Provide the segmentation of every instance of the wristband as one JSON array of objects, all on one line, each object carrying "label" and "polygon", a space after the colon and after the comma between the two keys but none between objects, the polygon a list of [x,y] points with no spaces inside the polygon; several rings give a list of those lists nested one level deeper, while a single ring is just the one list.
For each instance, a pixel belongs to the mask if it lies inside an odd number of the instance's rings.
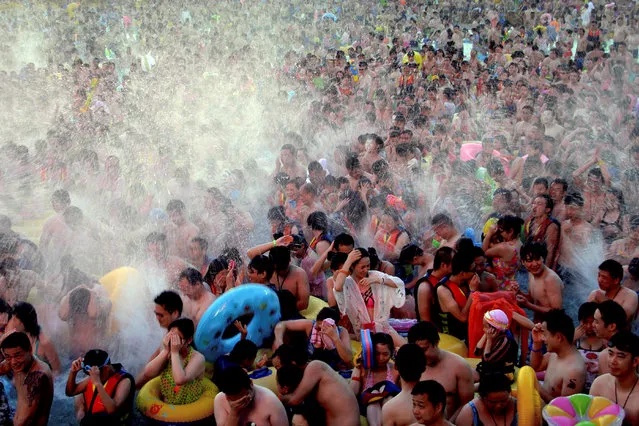
[{"label": "wristband", "polygon": [[605,164],[603,160],[599,160],[596,164],[600,167]]},{"label": "wristband", "polygon": [[532,348],[531,351],[532,352],[536,353],[540,353],[543,352],[543,348],[537,349]]},{"label": "wristband", "polygon": [[271,242],[273,243],[273,247],[276,247],[277,246],[277,242],[278,241],[274,240]]}]

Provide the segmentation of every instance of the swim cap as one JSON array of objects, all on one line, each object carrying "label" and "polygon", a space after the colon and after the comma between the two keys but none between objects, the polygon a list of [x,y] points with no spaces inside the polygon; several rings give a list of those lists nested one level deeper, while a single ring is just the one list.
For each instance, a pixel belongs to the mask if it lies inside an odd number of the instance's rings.
[{"label": "swim cap", "polygon": [[487,323],[496,328],[503,331],[509,329],[509,321],[507,315],[501,310],[497,309],[495,310],[489,311],[485,313],[484,318],[487,322]]}]

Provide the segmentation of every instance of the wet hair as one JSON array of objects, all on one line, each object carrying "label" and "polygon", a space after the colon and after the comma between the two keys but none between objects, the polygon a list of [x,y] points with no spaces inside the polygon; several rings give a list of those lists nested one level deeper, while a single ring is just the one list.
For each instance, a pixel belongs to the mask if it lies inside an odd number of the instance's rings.
[{"label": "wet hair", "polygon": [[571,193],[573,194],[566,195],[564,198],[564,204],[567,205],[574,205],[579,207],[583,207],[585,203],[583,197],[580,193]]},{"label": "wet hair", "polygon": [[319,195],[318,194],[318,190],[316,186],[314,184],[310,183],[305,183],[300,187],[300,191],[315,196]]},{"label": "wet hair", "polygon": [[181,316],[183,308],[183,303],[181,298],[178,293],[170,290],[166,290],[157,295],[154,300],[154,303],[163,307],[168,313],[177,312]]},{"label": "wet hair", "polygon": [[291,391],[295,390],[299,385],[303,378],[304,374],[304,370],[298,366],[292,365],[283,365],[277,372],[277,382],[280,387],[287,387]]},{"label": "wet hair", "polygon": [[71,199],[68,191],[67,191],[63,189],[59,189],[59,190],[54,191],[52,195],[52,201],[55,201],[59,203],[64,204],[68,206],[71,204]]},{"label": "wet hair", "polygon": [[424,353],[420,347],[413,343],[409,343],[400,347],[395,358],[395,365],[402,380],[413,383],[419,381],[422,374],[426,368],[426,359]]},{"label": "wet hair", "polygon": [[628,266],[628,272],[631,276],[635,277],[639,276],[639,259],[638,257],[634,257],[630,262]]},{"label": "wet hair", "polygon": [[205,238],[199,237],[195,237],[191,239],[191,242],[199,243],[198,244],[202,250],[206,252],[206,251],[208,248],[208,242]]},{"label": "wet hair", "polygon": [[345,233],[343,233],[336,236],[334,241],[334,245],[335,249],[337,249],[341,246],[354,246],[355,244],[353,237],[349,234]]},{"label": "wet hair", "polygon": [[473,242],[471,238],[466,237],[462,237],[457,240],[457,241],[455,245],[455,249],[458,254],[467,255],[472,254],[475,247]]},{"label": "wet hair", "polygon": [[286,269],[290,264],[291,260],[291,256],[289,248],[280,246],[277,246],[272,248],[269,252],[269,258],[273,265],[275,271],[280,271]]},{"label": "wet hair", "polygon": [[563,190],[565,193],[568,189],[568,183],[565,179],[561,178],[557,178],[552,181],[551,185],[556,184],[562,185]]},{"label": "wet hair", "polygon": [[520,258],[524,261],[529,261],[541,259],[545,260],[548,253],[545,243],[532,242],[524,245],[521,249],[520,254]]},{"label": "wet hair", "polygon": [[618,303],[612,300],[607,300],[600,303],[597,307],[600,313],[602,321],[607,328],[609,325],[616,324],[616,330],[620,331],[625,329],[627,324],[627,316],[622,306]]},{"label": "wet hair", "polygon": [[88,310],[88,306],[90,302],[91,296],[91,292],[87,289],[82,287],[78,287],[69,292],[69,304],[70,310],[73,315],[87,314]]},{"label": "wet hair", "polygon": [[536,177],[533,182],[533,186],[536,185],[543,185],[547,191],[548,187],[549,189],[549,184],[547,179],[544,177]]},{"label": "wet hair", "polygon": [[4,299],[0,298],[0,314],[8,314],[8,318],[10,319],[12,315],[12,308]]},{"label": "wet hair", "polygon": [[181,272],[179,276],[179,280],[186,279],[190,285],[195,286],[199,284],[203,283],[203,278],[201,273],[197,269],[188,267]]},{"label": "wet hair", "polygon": [[332,271],[336,271],[342,267],[346,261],[348,255],[345,253],[337,252],[333,252],[331,253],[333,254],[329,253],[330,259],[330,268]]},{"label": "wet hair", "polygon": [[385,345],[388,347],[392,357],[395,348],[393,340],[390,335],[386,333],[379,332],[377,333],[373,333],[371,337],[371,341],[375,352],[376,352],[376,347],[378,344]]},{"label": "wet hair", "polygon": [[151,232],[151,233],[147,235],[145,241],[147,245],[155,243],[159,243],[166,244],[167,242],[167,238],[165,234],[164,233],[156,232]]},{"label": "wet hair", "polygon": [[442,405],[442,414],[445,410],[446,406],[446,392],[444,387],[438,382],[434,380],[428,380],[424,381],[421,381],[416,384],[411,393],[414,396],[423,395],[427,395],[430,403],[435,407],[438,405]]},{"label": "wet hair", "polygon": [[503,165],[498,159],[492,158],[486,163],[486,169],[489,175],[491,176],[495,176],[504,175],[505,173],[503,166]]},{"label": "wet hair", "polygon": [[517,236],[521,232],[521,228],[524,222],[521,218],[514,216],[510,215],[506,215],[498,220],[498,226],[502,228],[506,232],[513,231]]},{"label": "wet hair", "polygon": [[294,145],[290,144],[285,144],[281,147],[280,151],[288,150],[294,157],[297,153],[297,150]]},{"label": "wet hair", "polygon": [[492,375],[483,377],[480,381],[479,384],[478,392],[481,397],[485,397],[489,394],[495,392],[511,392],[512,381],[506,376],[502,374],[494,374]]},{"label": "wet hair", "polygon": [[511,203],[512,201],[512,192],[504,188],[499,188],[495,190],[493,194],[493,198],[497,196],[498,195],[502,195],[507,203]]},{"label": "wet hair", "polygon": [[219,377],[218,386],[220,391],[227,395],[236,395],[243,391],[251,388],[252,384],[251,380],[245,370],[239,366],[235,365],[231,365],[219,372]]},{"label": "wet hair", "polygon": [[553,334],[559,333],[563,335],[568,343],[573,344],[575,328],[572,320],[563,309],[552,309],[544,315],[544,320],[546,323],[547,330]]},{"label": "wet hair", "polygon": [[334,320],[336,324],[338,323],[340,319],[340,315],[338,311],[336,309],[328,307],[325,307],[320,310],[318,314],[317,313],[316,321],[322,321],[329,318]]},{"label": "wet hair", "polygon": [[248,361],[254,361],[258,351],[258,349],[255,343],[249,340],[240,340],[234,346],[230,353],[230,358],[237,362]]},{"label": "wet hair", "polygon": [[634,230],[639,229],[639,215],[632,215],[629,220],[630,228],[630,229],[634,231]]},{"label": "wet hair", "polygon": [[272,277],[274,270],[273,264],[268,256],[263,255],[259,255],[254,257],[249,261],[248,268],[254,269],[258,273],[266,273],[266,278],[268,281]]},{"label": "wet hair", "polygon": [[402,248],[399,258],[399,262],[402,264],[409,264],[415,257],[423,255],[423,250],[418,246],[414,244],[408,244]]},{"label": "wet hair", "polygon": [[474,261],[474,257],[473,257],[472,253],[458,253],[453,256],[452,262],[452,275],[458,275],[464,272],[471,272],[471,267]]},{"label": "wet hair", "polygon": [[68,206],[64,211],[63,216],[64,222],[68,225],[73,225],[81,223],[83,219],[83,213],[81,209],[75,206]]},{"label": "wet hair", "polygon": [[598,303],[594,302],[586,302],[581,304],[578,311],[578,319],[580,322],[589,318],[593,318],[596,310],[598,309]]},{"label": "wet hair", "polygon": [[320,171],[324,170],[320,162],[318,161],[311,161],[308,166],[308,172],[319,171]]},{"label": "wet hair", "polygon": [[325,212],[319,211],[315,211],[310,213],[307,219],[307,225],[313,230],[317,230],[325,232],[328,230],[328,218]]},{"label": "wet hair", "polygon": [[444,213],[439,213],[441,214],[437,214],[432,218],[431,223],[432,226],[443,225],[449,226],[453,226],[453,222],[449,215],[448,215]]},{"label": "wet hair", "polygon": [[16,317],[24,326],[25,332],[30,335],[36,337],[40,335],[41,329],[38,323],[37,313],[34,307],[30,303],[24,302],[19,302],[14,305],[13,309],[12,316]]},{"label": "wet hair", "polygon": [[597,177],[603,181],[604,180],[603,175],[603,174],[600,168],[596,167],[589,170],[588,175],[589,176]]},{"label": "wet hair", "polygon": [[171,323],[167,328],[168,332],[169,331],[174,328],[177,328],[181,333],[184,339],[188,340],[193,338],[195,332],[195,328],[194,324],[192,320],[188,318],[178,318]]},{"label": "wet hair", "polygon": [[360,167],[360,162],[358,156],[355,154],[350,154],[346,159],[345,164],[345,168],[349,171]]},{"label": "wet hair", "polygon": [[354,268],[359,262],[365,258],[369,258],[370,261],[370,254],[367,249],[366,249],[362,247],[358,247],[360,248],[355,248],[354,251],[358,251],[362,254],[361,255],[360,259],[359,259],[352,264],[351,268]]},{"label": "wet hair", "polygon": [[455,251],[450,247],[440,247],[435,253],[433,264],[433,270],[437,270],[441,268],[442,264],[451,264]]},{"label": "wet hair", "polygon": [[639,357],[639,336],[629,331],[624,330],[617,333],[611,337],[608,343],[608,348],[615,348],[619,350],[625,352],[629,352],[633,357]]},{"label": "wet hair", "polygon": [[622,280],[624,274],[623,267],[620,263],[615,260],[611,259],[607,259],[599,265],[598,269],[609,273],[613,280]]},{"label": "wet hair", "polygon": [[20,348],[26,352],[31,352],[31,343],[27,334],[20,332],[15,332],[6,336],[0,345],[0,349],[5,350],[7,349]]},{"label": "wet hair", "polygon": [[420,321],[414,325],[410,327],[407,338],[409,343],[415,343],[418,341],[426,340],[433,345],[437,345],[440,340],[438,329],[434,323],[427,321]]},{"label": "wet hair", "polygon": [[293,365],[301,367],[308,363],[309,357],[308,351],[305,347],[284,343],[273,353],[272,358],[278,357],[282,366],[288,366]]},{"label": "wet hair", "polygon": [[543,198],[545,200],[546,204],[546,209],[549,209],[552,213],[552,211],[554,207],[554,202],[551,197],[547,194],[540,194],[535,197],[535,199],[539,198]]},{"label": "wet hair", "polygon": [[282,206],[277,206],[275,207],[271,207],[268,212],[267,214],[267,218],[270,222],[271,221],[283,222],[287,220],[287,216],[286,216],[284,207]]},{"label": "wet hair", "polygon": [[168,212],[174,211],[177,212],[182,212],[186,210],[186,206],[185,205],[181,200],[173,199],[172,201],[171,199],[167,205],[166,210]]}]

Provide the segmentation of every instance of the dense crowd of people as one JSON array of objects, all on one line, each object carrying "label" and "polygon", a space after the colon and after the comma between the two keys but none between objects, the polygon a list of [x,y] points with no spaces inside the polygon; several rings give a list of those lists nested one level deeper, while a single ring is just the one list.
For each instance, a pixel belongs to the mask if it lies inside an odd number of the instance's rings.
[{"label": "dense crowd of people", "polygon": [[[159,376],[162,401],[179,406],[200,400],[210,376],[219,389],[213,412],[218,425],[360,425],[360,413],[371,426],[517,424],[517,404],[510,391],[519,366],[531,365],[542,381],[538,391],[544,402],[582,392],[605,397],[625,408],[625,424],[639,425],[639,338],[636,333],[639,285],[639,42],[636,4],[630,1],[494,2],[369,1],[139,2],[73,3],[67,6],[12,4],[0,10],[6,64],[0,82],[3,95],[0,178],[0,372],[10,378],[0,390],[0,424],[43,425],[52,416],[55,378],[68,375],[65,391],[81,425],[128,424],[143,421],[132,411],[135,391]],[[263,284],[278,294],[281,318],[263,349],[250,340],[246,318],[233,323],[241,338],[231,352],[215,359],[212,376],[193,338],[208,308],[223,294],[247,283]],[[121,266],[134,266],[137,276],[115,292],[99,278]],[[253,384],[248,372],[270,366],[277,370],[277,390]],[[366,365],[350,344],[370,331],[374,363]],[[442,333],[464,341],[476,367],[440,343]],[[319,298],[328,306],[310,319],[302,314]],[[23,47],[29,35],[40,39],[36,47]],[[23,63],[35,48],[38,61]]]}]

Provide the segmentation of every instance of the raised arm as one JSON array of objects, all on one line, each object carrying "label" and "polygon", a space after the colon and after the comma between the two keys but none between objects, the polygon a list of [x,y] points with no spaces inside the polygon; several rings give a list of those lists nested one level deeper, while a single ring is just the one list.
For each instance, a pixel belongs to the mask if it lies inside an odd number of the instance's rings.
[{"label": "raised arm", "polygon": [[281,395],[280,398],[283,404],[296,406],[303,402],[308,397],[318,384],[322,374],[321,370],[323,366],[321,362],[314,361],[309,363],[305,370],[302,380],[294,392],[286,395]]},{"label": "raised arm", "polygon": [[248,257],[251,259],[259,255],[261,255],[269,251],[274,247],[279,246],[287,246],[293,241],[293,237],[289,235],[285,235],[271,242],[261,244],[257,246],[250,248],[247,253]]}]

